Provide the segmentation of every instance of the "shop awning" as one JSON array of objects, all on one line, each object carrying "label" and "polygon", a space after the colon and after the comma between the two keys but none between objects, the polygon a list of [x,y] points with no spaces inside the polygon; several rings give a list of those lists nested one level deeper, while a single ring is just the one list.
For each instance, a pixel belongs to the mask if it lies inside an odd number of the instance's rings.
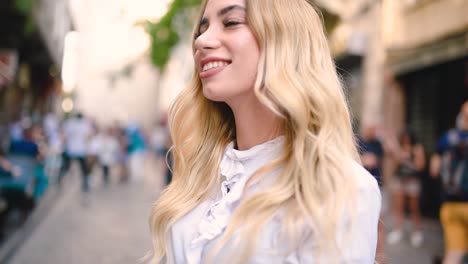
[{"label": "shop awning", "polygon": [[416,47],[400,48],[387,49],[388,58],[387,56],[387,64],[396,76],[408,73],[419,69],[461,58],[468,56],[468,33],[465,33],[454,36],[429,44]]}]

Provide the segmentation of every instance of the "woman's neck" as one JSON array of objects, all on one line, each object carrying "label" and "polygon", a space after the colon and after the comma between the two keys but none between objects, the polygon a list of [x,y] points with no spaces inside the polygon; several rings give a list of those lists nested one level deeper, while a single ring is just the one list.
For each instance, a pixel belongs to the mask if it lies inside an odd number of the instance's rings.
[{"label": "woman's neck", "polygon": [[238,150],[245,150],[257,145],[273,139],[281,135],[281,121],[272,111],[259,102],[259,100],[254,95],[243,99],[241,103],[233,104],[229,104],[233,112],[236,126],[236,143]]}]

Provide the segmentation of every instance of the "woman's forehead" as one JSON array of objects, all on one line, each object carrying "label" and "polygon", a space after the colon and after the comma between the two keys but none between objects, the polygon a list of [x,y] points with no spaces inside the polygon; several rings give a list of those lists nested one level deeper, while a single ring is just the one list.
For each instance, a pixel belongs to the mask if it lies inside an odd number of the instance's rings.
[{"label": "woman's forehead", "polygon": [[217,13],[224,8],[231,6],[237,6],[245,8],[246,4],[246,0],[208,0],[208,1],[203,14],[204,17],[208,15],[216,14]]}]

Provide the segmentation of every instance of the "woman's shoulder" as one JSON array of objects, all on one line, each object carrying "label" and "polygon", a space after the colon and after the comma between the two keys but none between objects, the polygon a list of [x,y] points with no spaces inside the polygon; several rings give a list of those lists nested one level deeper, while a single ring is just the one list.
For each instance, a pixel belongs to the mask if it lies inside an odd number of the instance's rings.
[{"label": "woman's shoulder", "polygon": [[356,183],[356,186],[359,192],[365,191],[374,193],[379,195],[380,197],[380,191],[376,178],[367,171],[362,165],[357,162],[353,160],[350,165],[351,169],[350,170],[353,178]]}]

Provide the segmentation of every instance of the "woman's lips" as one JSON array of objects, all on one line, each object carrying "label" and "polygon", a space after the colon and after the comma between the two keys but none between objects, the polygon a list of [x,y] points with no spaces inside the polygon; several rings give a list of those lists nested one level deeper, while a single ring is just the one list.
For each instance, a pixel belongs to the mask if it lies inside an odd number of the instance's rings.
[{"label": "woman's lips", "polygon": [[211,77],[216,74],[220,72],[226,68],[229,64],[221,66],[220,66],[210,69],[209,70],[200,72],[199,75],[201,79],[205,79]]}]

